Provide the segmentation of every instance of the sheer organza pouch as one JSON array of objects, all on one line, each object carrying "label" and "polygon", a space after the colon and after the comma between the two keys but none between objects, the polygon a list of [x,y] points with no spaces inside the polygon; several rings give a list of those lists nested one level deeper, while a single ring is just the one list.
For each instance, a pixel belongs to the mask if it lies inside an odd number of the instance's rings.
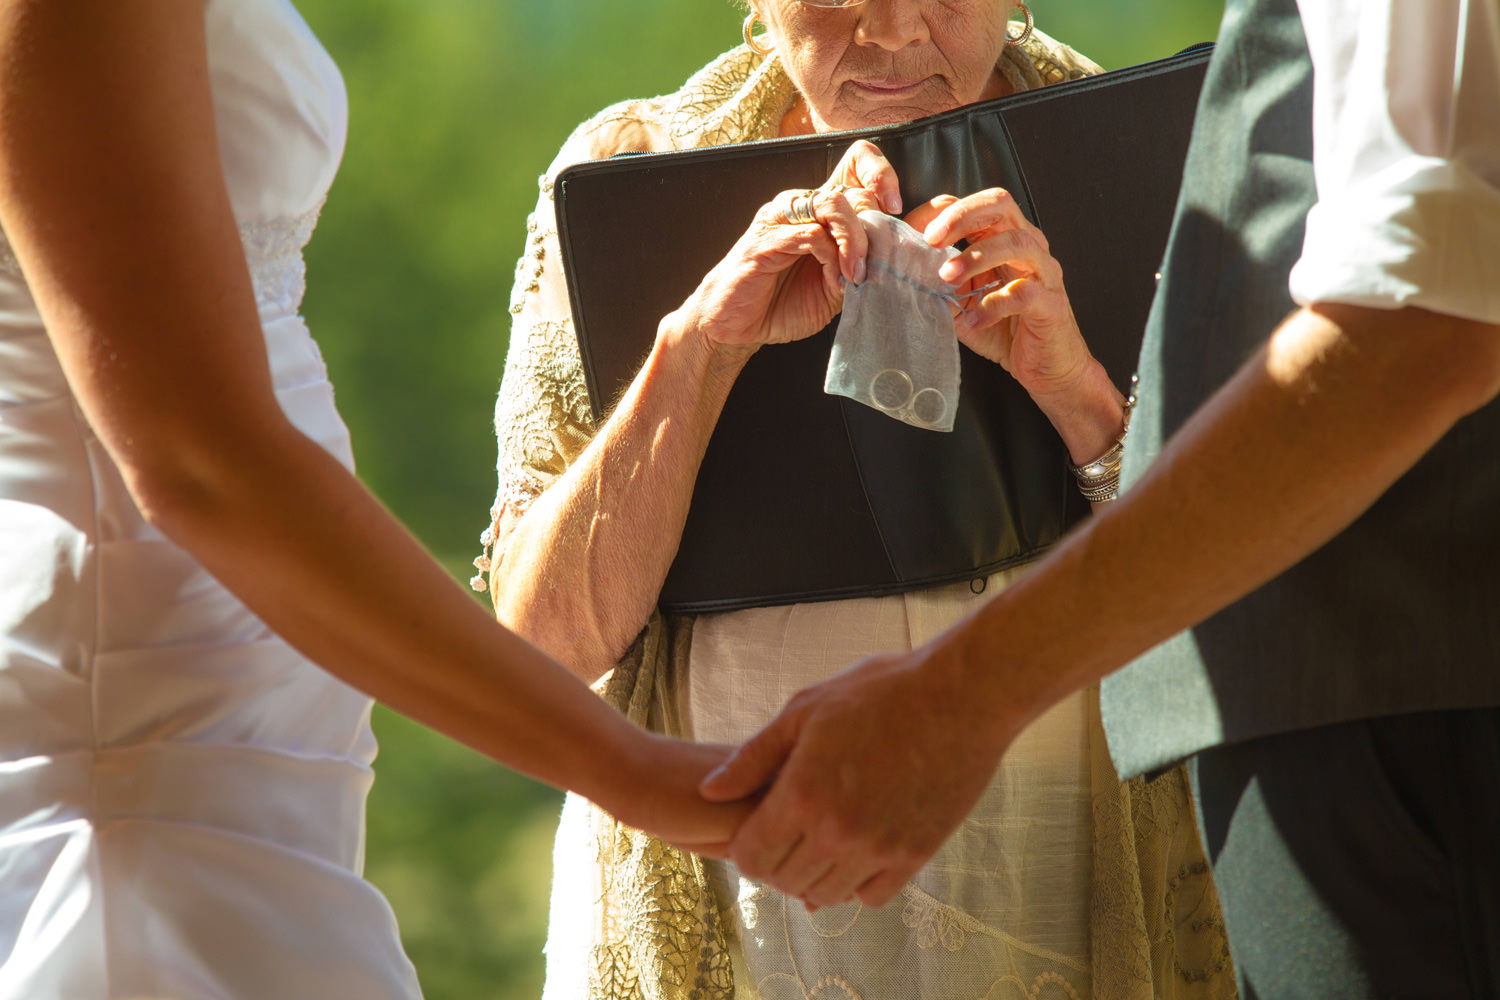
[{"label": "sheer organza pouch", "polygon": [[825,378],[825,393],[847,396],[911,425],[936,431],[952,431],[958,402],[960,359],[952,312],[961,303],[952,286],[938,278],[938,267],[958,251],[930,246],[919,231],[897,218],[872,210],[858,214],[869,238],[866,281],[848,287]]}]

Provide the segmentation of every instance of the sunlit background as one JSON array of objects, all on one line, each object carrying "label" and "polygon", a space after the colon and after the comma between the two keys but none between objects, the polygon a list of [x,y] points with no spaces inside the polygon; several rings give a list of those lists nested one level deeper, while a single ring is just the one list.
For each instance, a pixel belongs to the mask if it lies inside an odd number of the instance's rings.
[{"label": "sunlit background", "polygon": [[[453,571],[467,580],[494,491],[492,409],[507,345],[509,285],[539,176],[574,125],[608,103],[672,91],[694,70],[739,40],[741,9],[724,0],[297,0],[300,9],[343,68],[351,100],[351,133],[345,163],[309,252],[310,290],[305,309],[331,369],[341,411],[351,427],[361,476]],[[383,710],[375,718],[382,747],[370,809],[367,875],[389,895],[428,1000],[533,1000],[541,991],[551,837],[561,796]],[[1164,56],[1215,34],[1223,0],[1033,0],[1037,25],[1111,69]]]}]

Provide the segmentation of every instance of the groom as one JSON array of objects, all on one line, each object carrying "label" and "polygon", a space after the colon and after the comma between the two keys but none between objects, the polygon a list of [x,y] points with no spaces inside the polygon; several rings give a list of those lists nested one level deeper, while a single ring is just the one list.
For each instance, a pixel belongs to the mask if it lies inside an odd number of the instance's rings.
[{"label": "groom", "polygon": [[740,868],[816,905],[889,899],[960,821],[1015,734],[1059,698],[1140,657],[1103,683],[1102,704],[1113,755],[1124,777],[1188,760],[1244,996],[1500,996],[1500,449],[1500,4],[1500,0],[1301,0],[1230,0],[1204,89],[1164,274],[1142,350],[1140,400],[1126,442],[1130,489],[1019,581],[954,630],[908,654],[872,659],[804,693],[704,786],[711,798],[732,798],[781,773],[732,846]]}]

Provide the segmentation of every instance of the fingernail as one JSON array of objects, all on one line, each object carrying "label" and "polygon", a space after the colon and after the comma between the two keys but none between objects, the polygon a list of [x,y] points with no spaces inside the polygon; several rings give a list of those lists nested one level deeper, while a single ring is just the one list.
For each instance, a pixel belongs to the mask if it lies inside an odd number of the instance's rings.
[{"label": "fingernail", "polygon": [[856,285],[863,284],[867,276],[867,263],[865,258],[861,257],[855,262],[854,269],[854,276],[853,280]]},{"label": "fingernail", "polygon": [[887,200],[887,214],[896,215],[902,213],[902,201],[898,192],[891,195]]},{"label": "fingernail", "polygon": [[963,267],[953,259],[946,261],[940,266],[938,274],[941,279],[951,284],[960,279],[963,273]]},{"label": "fingernail", "polygon": [[976,327],[981,323],[982,319],[981,315],[976,311],[970,311],[965,314],[963,319],[964,325],[970,328]]}]

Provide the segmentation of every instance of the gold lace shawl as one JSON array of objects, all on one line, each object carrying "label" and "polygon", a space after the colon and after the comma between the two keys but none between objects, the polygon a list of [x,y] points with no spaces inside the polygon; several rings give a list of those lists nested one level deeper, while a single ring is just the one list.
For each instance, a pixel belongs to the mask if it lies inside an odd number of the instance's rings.
[{"label": "gold lace shawl", "polygon": [[[623,152],[675,150],[774,137],[796,93],[776,54],[762,58],[741,45],[713,61],[673,94],[611,106],[576,129],[540,183],[540,200],[528,221],[526,250],[518,262],[510,309],[514,318],[504,378],[496,406],[498,491],[474,583],[483,590],[493,545],[581,452],[595,433],[563,280],[552,199],[552,180],[566,165]],[[1113,1000],[1233,997],[1234,986],[1218,903],[1195,830],[1184,777],[1179,769],[1149,784],[1116,780],[1096,719],[1091,746],[1094,793],[1094,869],[1091,909],[1093,996]],[[588,981],[588,1000],[731,1000],[736,990],[724,925],[700,859],[619,823],[592,806],[588,816],[597,853],[598,900]],[[690,617],[655,615],[603,685],[601,694],[634,721],[655,731],[676,734],[674,670],[685,664],[693,624]],[[1026,44],[1005,49],[997,66],[1017,92],[1098,72],[1099,66],[1037,31]]]}]

